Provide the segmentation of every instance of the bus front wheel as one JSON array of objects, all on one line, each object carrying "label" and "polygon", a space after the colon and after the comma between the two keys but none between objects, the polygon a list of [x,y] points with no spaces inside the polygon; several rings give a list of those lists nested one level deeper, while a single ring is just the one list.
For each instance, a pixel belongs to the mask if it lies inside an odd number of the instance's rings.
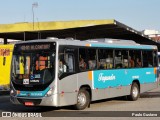
[{"label": "bus front wheel", "polygon": [[73,107],[76,107],[74,108],[78,110],[82,110],[85,109],[88,105],[89,107],[90,101],[90,95],[88,91],[85,89],[83,88],[79,90],[77,97],[77,104]]},{"label": "bus front wheel", "polygon": [[131,87],[130,95],[128,96],[127,97],[128,100],[135,101],[139,98],[140,94],[140,89],[137,83],[135,82],[134,82]]}]

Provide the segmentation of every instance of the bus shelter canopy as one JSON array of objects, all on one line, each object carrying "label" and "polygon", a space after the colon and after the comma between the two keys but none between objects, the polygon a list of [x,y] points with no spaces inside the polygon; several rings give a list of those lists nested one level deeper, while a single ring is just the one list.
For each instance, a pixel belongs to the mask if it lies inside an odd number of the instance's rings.
[{"label": "bus shelter canopy", "polygon": [[24,41],[36,39],[45,39],[49,37],[66,38],[71,38],[81,40],[91,39],[104,38],[122,39],[129,40],[133,40],[138,43],[143,44],[157,45],[160,49],[160,44],[156,42],[151,39],[140,32],[113,19],[110,20],[90,20],[66,21],[62,21],[54,22],[56,21],[46,22],[39,22],[31,23],[23,22],[25,23],[5,24],[0,24],[0,38],[10,39],[17,40],[24,40]]}]

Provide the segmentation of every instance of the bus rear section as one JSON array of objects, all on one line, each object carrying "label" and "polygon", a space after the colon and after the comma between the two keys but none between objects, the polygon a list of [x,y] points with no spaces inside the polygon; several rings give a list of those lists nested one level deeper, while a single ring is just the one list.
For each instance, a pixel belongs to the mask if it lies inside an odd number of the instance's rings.
[{"label": "bus rear section", "polygon": [[13,49],[14,45],[0,45],[0,90],[9,90],[10,86],[10,72],[11,64]]}]

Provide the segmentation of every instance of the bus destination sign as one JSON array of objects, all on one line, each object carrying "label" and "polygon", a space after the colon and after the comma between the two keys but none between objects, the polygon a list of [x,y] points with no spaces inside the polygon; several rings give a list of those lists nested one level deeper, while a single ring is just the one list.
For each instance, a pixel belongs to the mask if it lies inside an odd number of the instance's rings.
[{"label": "bus destination sign", "polygon": [[50,49],[51,45],[50,47],[50,44],[43,44],[41,45],[23,45],[19,48],[23,51],[29,51],[32,50],[30,51],[39,50],[45,50]]}]

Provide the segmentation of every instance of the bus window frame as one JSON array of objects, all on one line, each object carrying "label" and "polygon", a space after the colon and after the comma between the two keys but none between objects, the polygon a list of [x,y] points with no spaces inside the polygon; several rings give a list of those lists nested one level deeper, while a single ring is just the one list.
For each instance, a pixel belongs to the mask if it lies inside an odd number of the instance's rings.
[{"label": "bus window frame", "polygon": [[[77,71],[76,65],[76,61],[78,58],[78,56],[76,60],[76,57],[75,57],[78,52],[78,49],[75,47],[71,46],[67,46],[67,48],[65,45],[61,45],[59,46],[58,55],[58,76],[59,80],[61,80],[66,77],[70,75],[72,75],[76,73]],[[65,54],[69,54],[73,56],[73,72],[69,72],[67,71],[59,75],[59,59],[60,55],[59,57],[60,53],[62,53],[60,54],[64,56],[62,56],[64,61],[65,57]],[[70,52],[67,52],[66,49],[71,49],[74,51]],[[67,68],[67,63],[66,66]]]}]

